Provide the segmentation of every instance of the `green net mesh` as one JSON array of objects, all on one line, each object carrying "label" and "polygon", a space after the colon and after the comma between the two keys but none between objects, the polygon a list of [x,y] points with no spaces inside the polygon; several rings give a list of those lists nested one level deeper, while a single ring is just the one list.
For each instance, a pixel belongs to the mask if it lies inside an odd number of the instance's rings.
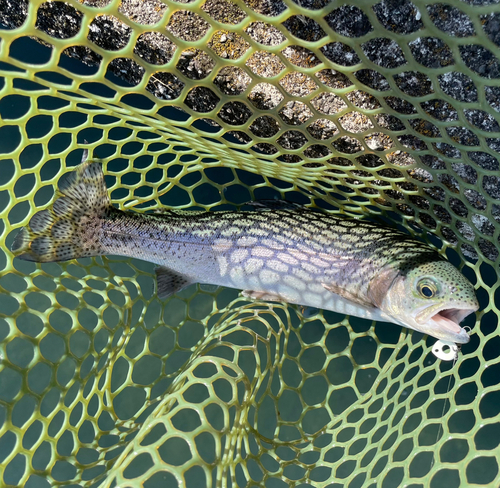
[{"label": "green net mesh", "polygon": [[[0,0],[0,214],[0,486],[202,487],[420,487],[499,486],[500,400],[500,340],[497,334],[499,294],[497,279],[500,219],[499,124],[500,117],[499,8],[495,0],[470,0],[448,4],[396,1],[331,2],[327,0],[164,1],[154,0],[91,0],[60,2]],[[52,201],[59,178],[79,163],[84,146],[102,160],[112,200],[118,207],[141,211],[165,207],[209,209],[235,208],[246,201],[274,196],[352,215],[364,214],[402,226],[440,248],[475,285],[482,310],[467,323],[474,330],[457,363],[439,361],[431,352],[434,341],[395,326],[299,307],[245,301],[236,291],[195,284],[164,302],[154,295],[152,264],[110,257],[41,265],[15,260],[8,250],[16,230]]]}]

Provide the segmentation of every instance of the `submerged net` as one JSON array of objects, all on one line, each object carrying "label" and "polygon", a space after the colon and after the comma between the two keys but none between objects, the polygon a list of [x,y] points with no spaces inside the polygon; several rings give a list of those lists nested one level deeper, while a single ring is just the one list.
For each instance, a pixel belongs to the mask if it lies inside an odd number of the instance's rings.
[{"label": "submerged net", "polygon": [[[0,0],[0,212],[0,457],[2,486],[239,487],[420,487],[499,486],[500,396],[497,269],[500,221],[499,133],[500,85],[498,6],[494,0],[471,0],[450,4],[396,1],[332,2],[325,0],[167,1],[152,0],[40,2]],[[351,215],[365,214],[403,227],[440,248],[475,285],[482,310],[465,323],[474,329],[456,364],[439,361],[432,353],[433,340],[399,327],[296,306],[248,302],[235,291],[196,284],[162,302],[153,291],[154,266],[139,261],[109,257],[39,265],[14,259],[9,249],[17,229],[52,201],[59,178],[80,162],[83,146],[102,161],[112,201],[119,208],[143,211],[166,207],[208,209],[236,208],[247,200],[278,197]]]}]

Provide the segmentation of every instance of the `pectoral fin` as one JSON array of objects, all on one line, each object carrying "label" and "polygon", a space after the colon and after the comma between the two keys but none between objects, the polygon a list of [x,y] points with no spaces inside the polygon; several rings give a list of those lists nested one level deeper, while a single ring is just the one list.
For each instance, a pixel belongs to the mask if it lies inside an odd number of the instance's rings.
[{"label": "pectoral fin", "polygon": [[368,307],[373,307],[373,303],[368,300],[362,298],[342,288],[332,284],[328,284],[322,283],[322,286],[329,291],[338,295],[352,302]]},{"label": "pectoral fin", "polygon": [[186,277],[162,266],[155,267],[156,281],[156,291],[159,299],[164,299],[190,285],[192,283]]},{"label": "pectoral fin", "polygon": [[249,298],[255,300],[271,301],[280,302],[287,302],[284,298],[279,295],[263,291],[244,290],[240,293],[246,298]]},{"label": "pectoral fin", "polygon": [[381,308],[382,304],[387,293],[399,274],[397,269],[388,268],[380,272],[373,278],[369,284],[368,289],[368,296],[378,308]]}]

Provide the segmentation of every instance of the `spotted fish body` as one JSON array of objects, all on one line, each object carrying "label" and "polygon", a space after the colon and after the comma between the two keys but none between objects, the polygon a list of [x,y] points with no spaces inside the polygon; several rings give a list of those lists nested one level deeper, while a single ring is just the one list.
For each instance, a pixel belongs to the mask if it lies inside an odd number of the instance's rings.
[{"label": "spotted fish body", "polygon": [[415,253],[407,252],[416,242],[406,239],[398,241],[394,237],[407,237],[385,228],[376,233],[377,228],[364,222],[341,219],[304,208],[284,210],[273,209],[242,212],[207,212],[199,213],[171,211],[161,215],[147,214],[131,214],[113,210],[103,225],[101,243],[106,254],[115,254],[133,257],[155,263],[184,276],[187,282],[208,283],[241,289],[250,295],[277,299],[281,297],[284,301],[371,318],[380,318],[376,311],[355,302],[351,303],[324,287],[330,283],[357,297],[366,297],[368,284],[380,268],[381,261],[399,253],[399,259],[415,258]]},{"label": "spotted fish body", "polygon": [[[17,235],[12,250],[22,258],[37,261],[59,261],[78,257],[111,254],[137,258],[158,264],[158,295],[164,297],[195,281],[242,289],[247,297],[300,304],[376,320],[389,321],[430,334],[441,339],[462,343],[470,340],[467,334],[457,323],[478,307],[472,286],[458,271],[431,248],[403,233],[362,221],[345,219],[306,208],[279,202],[271,205],[254,204],[256,210],[233,212],[182,212],[170,210],[162,214],[143,214],[120,211],[110,205],[100,163],[83,163],[61,186],[61,195],[51,208],[38,213],[31,219],[29,231],[26,227]],[[431,297],[424,296],[435,288],[440,290]]]}]

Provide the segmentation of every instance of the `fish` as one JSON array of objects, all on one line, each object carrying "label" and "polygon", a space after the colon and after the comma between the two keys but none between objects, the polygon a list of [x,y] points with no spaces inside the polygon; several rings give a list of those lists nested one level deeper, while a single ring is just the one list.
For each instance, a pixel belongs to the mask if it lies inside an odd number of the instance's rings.
[{"label": "fish", "polygon": [[479,308],[472,284],[448,261],[433,248],[403,232],[367,221],[349,218],[282,201],[249,202],[250,210],[224,211],[182,211],[168,208],[160,213],[124,211],[113,206],[108,195],[101,162],[89,159],[85,149],[81,165],[59,181],[59,190],[52,205],[34,214],[29,223],[18,232],[11,247],[13,254],[21,259],[38,262],[64,261],[102,255],[119,255],[155,263],[156,293],[160,299],[165,299],[195,282],[241,289],[244,297],[254,300],[275,301],[312,307],[377,321],[394,323],[446,341],[460,344],[467,343],[471,337],[459,322]]}]

